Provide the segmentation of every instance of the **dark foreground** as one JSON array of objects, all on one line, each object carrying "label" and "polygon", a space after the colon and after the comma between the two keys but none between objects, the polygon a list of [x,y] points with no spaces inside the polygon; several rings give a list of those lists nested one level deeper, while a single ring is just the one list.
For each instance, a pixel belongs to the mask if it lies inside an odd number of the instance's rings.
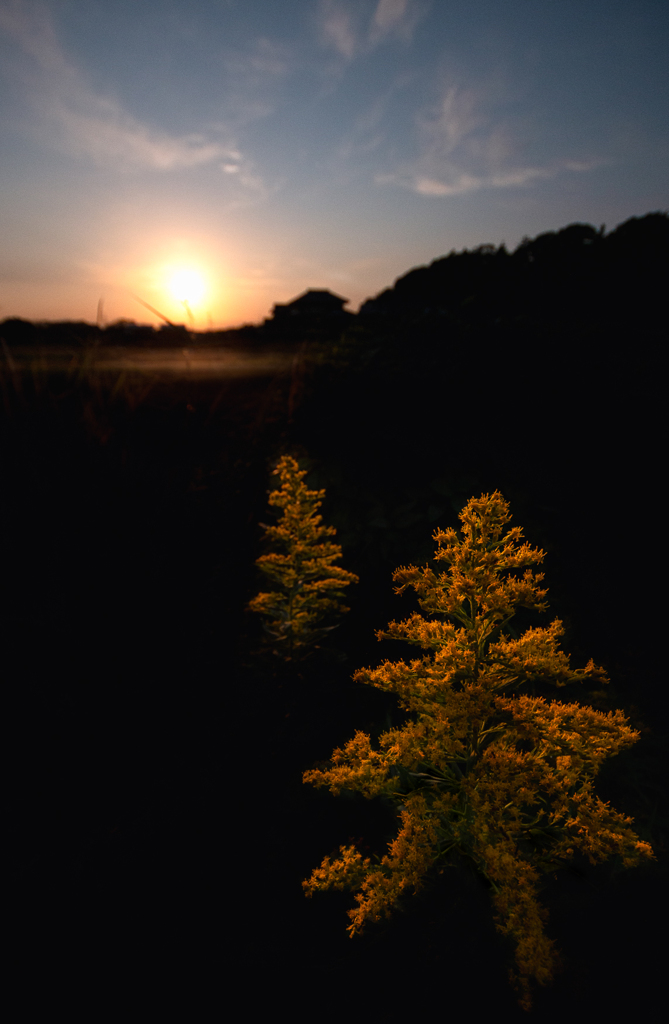
[{"label": "dark foreground", "polygon": [[[547,883],[548,930],[563,951],[564,969],[552,989],[538,992],[533,1016],[542,1022],[645,1013],[655,1005],[663,983],[661,904],[666,898],[666,708],[660,589],[664,522],[659,437],[659,356],[636,351],[581,360],[575,352],[547,366],[520,352],[504,372],[480,352],[428,376],[384,370],[372,362],[355,373],[329,366],[310,372],[298,362],[271,375],[220,381],[127,382],[116,396],[92,383],[52,377],[38,394],[6,373],[2,428],[3,660],[9,737],[12,973],[27,1017],[38,1001],[75,1017],[98,1019],[107,1011],[207,1019],[228,1013],[240,1019],[287,1015],[301,1019],[422,1017],[428,1013],[522,1020],[506,978],[507,951],[493,929],[487,893],[471,874],[453,869],[386,924],[353,941],[346,934],[348,898],[335,893],[307,902],[299,884],[324,855],[353,838],[382,851],[394,824],[372,803],[332,799],[301,784],[301,774],[359,729],[382,730],[396,712],[383,696],[349,681],[354,668],[404,653],[374,640],[374,630],[413,610],[391,592],[394,567],[430,558],[434,526],[457,525],[457,512],[471,495],[500,488],[529,541],[544,548],[551,610],[568,627],[564,646],[579,666],[592,657],[608,669],[617,701],[643,733],[639,744],[602,773],[598,792],[635,818],[637,830],[657,851],[656,865],[618,874],[582,863]],[[361,577],[330,651],[321,651],[299,672],[257,657],[259,627],[243,609],[261,583],[255,573],[272,460],[287,450],[312,461],[311,486],[327,487],[326,519],[337,527],[346,566]]]}]

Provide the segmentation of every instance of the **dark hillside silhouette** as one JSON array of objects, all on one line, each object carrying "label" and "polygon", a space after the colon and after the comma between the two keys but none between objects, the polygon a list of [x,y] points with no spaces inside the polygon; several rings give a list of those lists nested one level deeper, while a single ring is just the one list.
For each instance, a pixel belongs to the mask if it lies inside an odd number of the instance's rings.
[{"label": "dark hillside silhouette", "polygon": [[505,248],[487,245],[442,257],[426,267],[416,268],[397,280],[394,286],[361,305],[361,318],[390,318],[436,325],[441,319],[445,330],[478,326],[507,330],[552,327],[568,323],[580,330],[617,321],[621,314],[654,324],[663,304],[662,283],[669,271],[669,216],[665,213],[652,213],[640,218],[632,218],[607,235],[588,224],[575,224],[525,240],[510,255]]}]

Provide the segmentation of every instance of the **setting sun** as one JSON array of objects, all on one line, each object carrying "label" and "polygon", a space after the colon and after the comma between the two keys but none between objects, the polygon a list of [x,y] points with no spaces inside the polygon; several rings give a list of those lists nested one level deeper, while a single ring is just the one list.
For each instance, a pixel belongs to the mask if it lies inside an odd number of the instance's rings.
[{"label": "setting sun", "polygon": [[172,275],[170,282],[170,290],[174,298],[180,302],[193,303],[197,303],[201,298],[205,291],[205,284],[203,278],[197,271],[190,269],[181,269]]}]

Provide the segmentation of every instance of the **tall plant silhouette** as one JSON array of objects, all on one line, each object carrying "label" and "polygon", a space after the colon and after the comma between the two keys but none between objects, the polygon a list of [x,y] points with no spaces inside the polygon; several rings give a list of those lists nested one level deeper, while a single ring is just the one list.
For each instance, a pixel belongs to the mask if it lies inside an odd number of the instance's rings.
[{"label": "tall plant silhouette", "polygon": [[344,595],[344,588],[358,581],[358,576],[334,564],[342,557],[341,546],[325,539],[336,535],[336,528],[322,524],[322,517],[318,512],[326,490],[308,490],[303,480],[307,474],[293,457],[286,455],[281,458],[274,472],[279,478],[281,487],[269,494],[269,504],[282,510],[282,517],[276,526],[265,526],[266,536],[274,550],[259,557],[256,563],[261,571],[273,582],[275,590],[259,593],[249,604],[249,609],[263,616],[265,630],[276,652],[287,660],[306,657],[326,634],[336,627],[323,622],[350,610],[341,601]]},{"label": "tall plant silhouette", "polygon": [[378,632],[377,637],[402,640],[428,651],[419,660],[390,662],[354,673],[356,680],[396,694],[409,719],[405,725],[382,733],[376,749],[363,731],[333,753],[329,767],[306,772],[303,780],[337,794],[345,790],[393,798],[402,824],[385,857],[364,858],[354,846],[341,846],[337,858],[326,857],[303,885],[307,895],[330,888],[356,891],[357,907],[349,911],[351,936],[390,912],[401,897],[420,888],[430,870],[459,854],[469,859],[489,885],[497,930],[514,942],[516,962],[509,975],[524,1010],[532,1008],[531,982],[550,983],[559,956],[543,928],[548,915],[537,899],[542,874],[567,864],[578,850],[593,863],[617,856],[625,867],[654,856],[650,846],[631,831],[632,820],[617,812],[595,794],[592,783],[604,761],[639,739],[620,710],[604,713],[582,704],[548,700],[537,692],[545,687],[608,682],[606,673],[590,660],[584,669],[570,669],[568,656],[558,648],[563,624],[529,628],[514,638],[504,630],[519,608],[546,610],[540,575],[527,568],[542,561],[545,553],[522,542],[522,528],[505,529],[510,517],[508,503],[497,493],[470,500],[460,515],[463,532],[437,530],[434,561],[445,569],[401,567],[394,574],[397,594],[413,587],[423,611]]}]

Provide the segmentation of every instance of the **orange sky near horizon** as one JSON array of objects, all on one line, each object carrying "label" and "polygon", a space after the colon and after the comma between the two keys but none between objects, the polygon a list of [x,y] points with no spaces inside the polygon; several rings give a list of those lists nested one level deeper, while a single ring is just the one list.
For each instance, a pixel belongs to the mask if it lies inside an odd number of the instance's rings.
[{"label": "orange sky near horizon", "polygon": [[[36,289],[34,283],[18,280],[3,283],[0,320],[15,316],[37,321],[45,320],[78,319],[96,323],[100,309],[105,324],[124,319],[159,325],[164,321],[141,304],[139,300],[161,312],[166,319],[176,323],[188,323],[191,312],[194,328],[203,330],[260,322],[270,314],[278,292],[286,292],[284,300],[291,297],[279,277],[250,273],[244,276],[244,267],[234,268],[215,247],[196,237],[192,240],[181,238],[156,243],[153,260],[150,246],[143,242],[138,247],[134,259],[126,253],[97,265],[81,266],[81,281],[42,281]],[[197,276],[203,283],[201,294],[185,293],[179,298],[172,285],[175,277],[183,273]],[[188,310],[184,307],[183,298],[188,302]],[[296,281],[294,287],[299,289],[300,282]]]},{"label": "orange sky near horizon", "polygon": [[[76,259],[58,268],[58,251],[44,251],[41,258],[55,268],[27,281],[18,272],[3,281],[0,296],[0,321],[13,316],[36,321],[80,320],[95,323],[101,308],[105,325],[123,319],[159,326],[164,321],[140,303],[152,306],[171,322],[190,324],[197,330],[223,329],[261,322],[272,313],[273,304],[290,301],[309,288],[326,288],[347,299],[352,311],[373,294],[383,289],[408,268],[405,260],[415,254],[415,263],[422,262],[423,246],[402,247],[363,259],[352,257],[346,266],[331,268],[323,240],[312,244],[308,258],[300,254],[301,236],[287,238],[278,231],[279,241],[272,241],[269,225],[240,225],[235,238],[229,230],[217,237],[196,224],[188,230],[182,210],[177,212],[178,230],[170,234],[149,211],[144,211],[142,230],[137,231],[133,211],[120,210],[102,220],[101,232],[106,244],[91,246],[87,238],[81,248],[91,250],[91,259]],[[188,297],[188,310],[174,292],[172,281],[180,273],[195,275],[203,282],[202,294]],[[66,246],[70,254],[78,248],[78,239],[71,238]],[[25,239],[16,237],[15,253],[26,247]],[[384,248],[381,240],[370,247],[376,251]],[[74,220],[68,227],[67,234],[73,233]]]}]

